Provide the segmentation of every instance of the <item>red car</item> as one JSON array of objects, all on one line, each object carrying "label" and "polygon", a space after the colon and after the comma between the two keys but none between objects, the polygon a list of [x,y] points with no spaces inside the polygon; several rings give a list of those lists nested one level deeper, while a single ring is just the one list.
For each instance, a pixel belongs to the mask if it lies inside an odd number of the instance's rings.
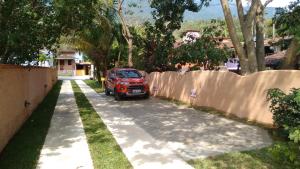
[{"label": "red car", "polygon": [[108,72],[105,82],[105,95],[109,95],[113,92],[116,100],[120,100],[124,97],[129,97],[138,96],[146,98],[149,98],[150,93],[149,90],[149,86],[147,82],[140,72],[135,69],[127,68],[115,68],[109,71]]}]

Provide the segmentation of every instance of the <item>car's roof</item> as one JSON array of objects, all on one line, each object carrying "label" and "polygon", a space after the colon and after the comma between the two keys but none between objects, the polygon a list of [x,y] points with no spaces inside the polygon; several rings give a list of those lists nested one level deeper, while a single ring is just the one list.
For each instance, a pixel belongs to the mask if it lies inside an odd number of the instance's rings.
[{"label": "car's roof", "polygon": [[114,69],[110,69],[113,70],[137,70],[133,68],[112,68]]}]

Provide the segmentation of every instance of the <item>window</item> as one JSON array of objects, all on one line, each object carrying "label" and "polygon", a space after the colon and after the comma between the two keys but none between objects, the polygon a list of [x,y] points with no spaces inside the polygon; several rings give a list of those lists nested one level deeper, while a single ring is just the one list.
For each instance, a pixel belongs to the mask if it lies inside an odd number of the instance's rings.
[{"label": "window", "polygon": [[72,65],[72,60],[68,60],[68,65]]},{"label": "window", "polygon": [[60,60],[60,65],[63,66],[64,66],[64,62],[65,64],[64,60]]},{"label": "window", "polygon": [[141,78],[142,76],[138,71],[134,70],[121,70],[117,72],[117,76],[120,78]]}]

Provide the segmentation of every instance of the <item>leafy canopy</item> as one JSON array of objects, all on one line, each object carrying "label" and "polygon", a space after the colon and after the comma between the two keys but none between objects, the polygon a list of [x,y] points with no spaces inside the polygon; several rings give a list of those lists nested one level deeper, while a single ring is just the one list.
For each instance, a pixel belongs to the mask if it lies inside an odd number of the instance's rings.
[{"label": "leafy canopy", "polygon": [[36,60],[39,56],[40,50],[44,49],[53,50],[55,49],[59,39],[62,34],[65,34],[82,29],[86,25],[90,23],[93,18],[94,13],[89,12],[97,0],[35,0],[36,1],[28,0],[2,0],[0,3],[0,63],[21,64],[27,61]]},{"label": "leafy canopy", "polygon": [[273,19],[276,25],[277,31],[281,36],[289,36],[294,35],[300,39],[300,0],[296,0],[298,1],[293,2],[286,8],[278,8],[276,12],[275,16]]}]

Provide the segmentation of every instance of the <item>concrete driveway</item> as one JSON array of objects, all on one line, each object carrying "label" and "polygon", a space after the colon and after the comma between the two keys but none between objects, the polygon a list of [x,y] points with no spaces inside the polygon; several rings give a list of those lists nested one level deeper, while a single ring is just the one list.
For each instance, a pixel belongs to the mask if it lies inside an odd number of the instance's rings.
[{"label": "concrete driveway", "polygon": [[58,76],[58,80],[88,80],[92,77],[88,75],[87,75],[85,76]]},{"label": "concrete driveway", "polygon": [[203,112],[184,106],[179,106],[167,101],[155,98],[151,98],[148,100],[144,100],[128,99],[120,102],[114,101],[113,97],[103,96],[110,103],[109,107],[113,107],[117,109],[125,116],[133,121],[137,125],[144,130],[159,142],[165,144],[170,149],[174,151],[177,155],[186,160],[201,158],[222,154],[227,152],[248,150],[266,147],[272,144],[272,140],[269,136],[267,131],[261,128],[244,124],[236,121],[231,120],[215,115]]}]

